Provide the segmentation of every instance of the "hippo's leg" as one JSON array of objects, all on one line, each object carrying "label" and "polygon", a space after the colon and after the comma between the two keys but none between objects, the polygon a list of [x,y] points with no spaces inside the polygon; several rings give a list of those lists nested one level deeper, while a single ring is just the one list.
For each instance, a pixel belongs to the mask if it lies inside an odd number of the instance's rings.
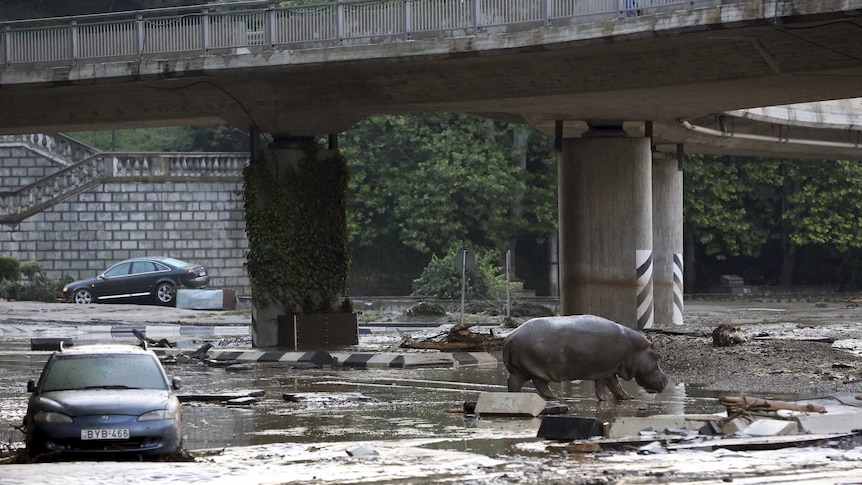
[{"label": "hippo's leg", "polygon": [[632,399],[634,398],[623,390],[616,375],[612,375],[602,379],[595,380],[595,391],[598,400],[606,400],[605,394],[603,390],[608,389],[616,400],[623,400]]},{"label": "hippo's leg", "polygon": [[507,383],[508,392],[520,392],[524,383],[526,382],[526,378],[518,374],[510,373],[508,378]]},{"label": "hippo's leg", "polygon": [[549,400],[556,400],[557,396],[550,390],[548,381],[542,380],[537,378],[533,378],[532,382],[538,392],[544,399]]}]

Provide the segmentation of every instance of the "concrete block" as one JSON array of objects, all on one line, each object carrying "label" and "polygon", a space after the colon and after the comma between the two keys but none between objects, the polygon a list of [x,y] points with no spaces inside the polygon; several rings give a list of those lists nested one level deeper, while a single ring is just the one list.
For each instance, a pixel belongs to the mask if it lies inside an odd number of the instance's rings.
[{"label": "concrete block", "polygon": [[767,419],[761,419],[755,421],[741,432],[750,436],[781,436],[798,433],[799,426],[796,421],[790,421]]},{"label": "concrete block", "polygon": [[862,413],[844,413],[840,414],[832,414],[800,415],[795,417],[801,432],[814,434],[849,433],[855,430],[862,429]]},{"label": "concrete block", "polygon": [[543,418],[537,434],[538,438],[551,440],[566,441],[585,439],[595,436],[604,436],[604,423],[596,419],[570,416],[547,416]]},{"label": "concrete block", "polygon": [[620,417],[611,423],[607,432],[607,437],[615,439],[632,436],[639,436],[642,430],[653,430],[660,433],[665,430],[671,428],[691,430],[696,430],[703,426],[704,422],[713,419],[719,419],[714,416],[703,416],[699,415],[695,416],[656,415],[647,417]]},{"label": "concrete block", "polygon": [[727,435],[733,435],[746,429],[751,423],[751,421],[745,418],[741,417],[736,417],[722,426],[721,430],[722,434]]},{"label": "concrete block", "polygon": [[537,394],[531,393],[499,392],[481,392],[477,401],[475,412],[480,415],[499,414],[507,415],[538,416],[545,408],[546,402],[542,397]]},{"label": "concrete block", "polygon": [[232,290],[208,289],[179,289],[177,292],[177,298],[176,307],[182,309],[207,310],[233,310],[235,307],[235,292]]}]

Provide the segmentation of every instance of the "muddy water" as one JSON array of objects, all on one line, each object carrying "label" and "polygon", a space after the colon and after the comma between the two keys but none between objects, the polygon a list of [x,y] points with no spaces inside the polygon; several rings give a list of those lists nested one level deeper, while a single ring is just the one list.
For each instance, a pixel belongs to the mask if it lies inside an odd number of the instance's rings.
[{"label": "muddy water", "polygon": [[[396,369],[294,368],[281,364],[258,364],[241,371],[198,365],[177,364],[166,366],[167,374],[182,378],[181,395],[208,394],[262,390],[265,394],[257,403],[241,406],[231,406],[216,402],[191,401],[184,403],[185,445],[190,450],[287,442],[303,443],[418,438],[446,438],[450,442],[445,447],[494,455],[504,453],[516,442],[500,438],[534,438],[541,421],[535,418],[480,418],[462,413],[465,401],[475,401],[481,391],[503,391],[507,374],[503,366],[448,369]],[[656,414],[712,413],[721,411],[713,394],[695,386],[670,383],[664,392],[654,395],[644,393],[633,383],[624,382],[624,388],[637,399],[621,402],[597,402],[591,381],[552,388],[561,394],[572,415],[611,421],[619,416],[644,416]],[[0,347],[0,434],[3,441],[20,441],[23,437],[14,427],[20,424],[26,408],[26,381],[36,378],[49,354],[29,351],[29,341],[6,339]]]}]

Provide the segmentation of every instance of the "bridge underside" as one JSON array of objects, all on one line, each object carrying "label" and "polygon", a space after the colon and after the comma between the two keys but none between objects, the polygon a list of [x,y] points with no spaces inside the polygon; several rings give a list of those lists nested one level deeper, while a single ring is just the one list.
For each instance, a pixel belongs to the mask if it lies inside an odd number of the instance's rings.
[{"label": "bridge underside", "polygon": [[[802,102],[862,97],[862,10],[839,10],[830,2],[799,2],[799,15],[777,19],[764,18],[760,3],[727,6],[590,24],[484,36],[297,50],[247,50],[204,56],[158,58],[25,69],[13,64],[0,71],[0,132],[13,134],[185,124],[230,123],[242,128],[255,124],[262,132],[301,136],[341,132],[371,114],[418,112],[463,112],[527,123],[551,134],[556,120],[596,120],[653,121],[657,145],[685,143],[691,152],[788,155],[784,147],[762,148],[730,138],[719,142],[684,128],[678,120],[715,126],[714,115],[733,110]],[[775,129],[767,126],[749,128],[766,132]],[[740,120],[735,128],[749,129]]]}]

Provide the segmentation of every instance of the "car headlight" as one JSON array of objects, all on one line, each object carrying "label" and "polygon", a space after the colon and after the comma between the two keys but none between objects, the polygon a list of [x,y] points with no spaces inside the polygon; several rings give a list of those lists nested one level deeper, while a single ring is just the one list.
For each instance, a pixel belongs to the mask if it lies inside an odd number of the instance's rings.
[{"label": "car headlight", "polygon": [[155,410],[143,414],[138,417],[138,421],[152,421],[167,420],[171,420],[175,419],[174,415],[171,411],[167,410]]},{"label": "car headlight", "polygon": [[73,419],[65,414],[54,412],[42,411],[34,414],[34,421],[41,423],[72,423]]}]

